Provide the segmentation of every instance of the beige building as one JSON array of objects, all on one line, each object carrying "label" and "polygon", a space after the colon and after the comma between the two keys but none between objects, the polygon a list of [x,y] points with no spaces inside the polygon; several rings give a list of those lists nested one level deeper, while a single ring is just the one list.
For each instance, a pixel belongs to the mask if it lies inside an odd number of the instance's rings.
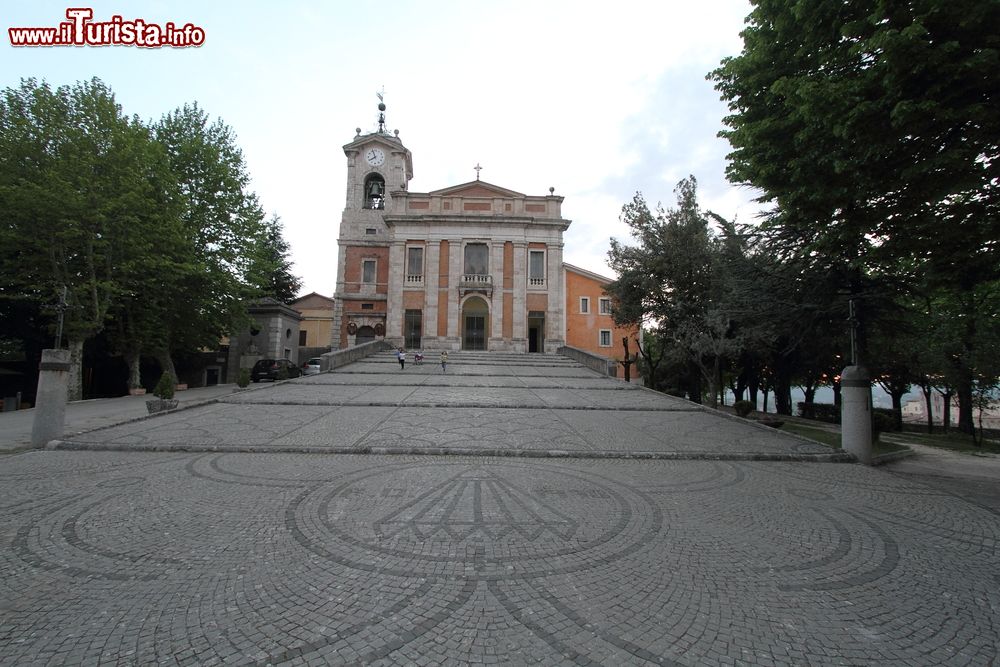
[{"label": "beige building", "polygon": [[339,252],[331,346],[334,350],[381,338],[407,348],[555,353],[565,342],[565,302],[562,235],[571,223],[560,215],[563,198],[550,194],[531,196],[478,180],[426,193],[410,192],[408,186],[413,175],[412,156],[395,134],[386,133],[382,115],[377,132],[357,136],[343,148],[347,159],[347,196],[338,238]]},{"label": "beige building", "polygon": [[300,324],[298,346],[306,348],[324,348],[329,344],[334,316],[334,299],[313,292],[298,298],[291,302],[289,306],[300,313],[302,318]]}]

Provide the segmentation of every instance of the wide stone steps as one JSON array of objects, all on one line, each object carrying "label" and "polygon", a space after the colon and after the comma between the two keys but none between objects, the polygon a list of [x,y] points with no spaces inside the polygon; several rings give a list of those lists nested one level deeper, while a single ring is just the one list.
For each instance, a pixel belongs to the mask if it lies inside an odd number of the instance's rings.
[{"label": "wide stone steps", "polygon": [[[566,368],[583,367],[578,362],[560,355],[532,353],[485,352],[468,351],[448,351],[448,364],[492,366],[500,366],[509,365],[535,367],[562,367]],[[367,362],[373,362],[398,363],[395,352],[390,351],[384,351],[361,360]],[[440,363],[440,351],[427,351],[424,355],[423,363]],[[406,350],[406,364],[415,363],[413,350]]]}]

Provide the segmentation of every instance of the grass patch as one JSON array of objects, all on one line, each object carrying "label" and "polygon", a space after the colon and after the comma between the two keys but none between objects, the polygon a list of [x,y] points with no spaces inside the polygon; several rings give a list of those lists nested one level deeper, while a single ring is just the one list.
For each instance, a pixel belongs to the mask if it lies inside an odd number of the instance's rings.
[{"label": "grass patch", "polygon": [[[836,449],[841,449],[841,434],[820,428],[815,428],[805,425],[800,422],[792,422],[786,421],[780,430],[787,431],[828,445]],[[907,450],[908,448],[901,444],[882,441],[874,442],[873,451],[873,457],[894,452]]]},{"label": "grass patch", "polygon": [[831,446],[839,449],[841,445],[841,437],[839,433],[834,433],[823,429],[806,426],[798,422],[785,421],[784,425],[779,430],[793,433]]},{"label": "grass patch", "polygon": [[1000,454],[1000,441],[987,439],[979,446],[974,445],[971,436],[966,434],[953,432],[928,434],[924,433],[907,432],[899,433],[893,432],[886,435],[892,439],[896,440],[968,453],[985,453]]}]

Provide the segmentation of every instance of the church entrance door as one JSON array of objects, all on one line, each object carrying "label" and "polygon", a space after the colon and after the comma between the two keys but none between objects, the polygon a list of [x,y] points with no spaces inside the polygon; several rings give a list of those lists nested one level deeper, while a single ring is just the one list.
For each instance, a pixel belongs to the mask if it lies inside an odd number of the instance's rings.
[{"label": "church entrance door", "polygon": [[468,299],[463,308],[463,323],[462,350],[486,350],[488,308],[485,302],[477,297]]},{"label": "church entrance door", "polygon": [[544,349],[544,311],[530,311],[528,319],[528,353],[534,353],[542,352]]}]

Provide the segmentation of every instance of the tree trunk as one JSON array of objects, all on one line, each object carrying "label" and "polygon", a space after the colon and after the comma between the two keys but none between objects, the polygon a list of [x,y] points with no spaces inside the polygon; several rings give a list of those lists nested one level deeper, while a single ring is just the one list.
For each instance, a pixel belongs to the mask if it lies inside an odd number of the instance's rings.
[{"label": "tree trunk", "polygon": [[694,362],[689,362],[688,367],[688,392],[689,400],[699,405],[703,404],[702,395],[701,371]]},{"label": "tree trunk", "polygon": [[782,415],[792,415],[791,398],[791,386],[790,375],[786,368],[779,368],[776,373],[774,391],[774,397],[776,412]]},{"label": "tree trunk", "polygon": [[168,373],[173,379],[174,385],[178,382],[175,368],[169,353],[165,348],[161,350],[157,351],[156,357],[161,367],[161,372]]},{"label": "tree trunk", "polygon": [[137,388],[141,387],[140,360],[140,353],[136,350],[125,352],[123,356],[128,366],[128,383],[127,385],[129,389]]},{"label": "tree trunk", "polygon": [[933,434],[933,422],[932,399],[932,387],[928,384],[926,385],[921,385],[921,390],[925,399],[925,403],[927,420],[927,430],[928,434]]},{"label": "tree trunk", "polygon": [[897,390],[890,393],[892,401],[894,427],[897,432],[902,432],[902,398],[905,392],[900,392]]},{"label": "tree trunk", "polygon": [[950,431],[951,423],[951,399],[953,395],[953,391],[950,389],[945,392],[938,390],[943,399],[943,429],[946,434]]},{"label": "tree trunk", "polygon": [[70,367],[68,385],[67,401],[77,401],[83,399],[83,351],[84,341],[80,340],[70,340],[68,344],[68,348],[70,352]]},{"label": "tree trunk", "polygon": [[960,432],[971,435],[975,435],[975,425],[973,417],[973,392],[971,382],[968,383],[964,382],[958,388],[957,394],[959,399],[959,422],[958,427]]},{"label": "tree trunk", "polygon": [[719,394],[720,388],[718,380],[721,372],[721,365],[718,357],[715,357],[713,361],[713,366],[710,373],[706,374],[709,376],[709,385],[710,407],[716,410],[719,406]]}]

